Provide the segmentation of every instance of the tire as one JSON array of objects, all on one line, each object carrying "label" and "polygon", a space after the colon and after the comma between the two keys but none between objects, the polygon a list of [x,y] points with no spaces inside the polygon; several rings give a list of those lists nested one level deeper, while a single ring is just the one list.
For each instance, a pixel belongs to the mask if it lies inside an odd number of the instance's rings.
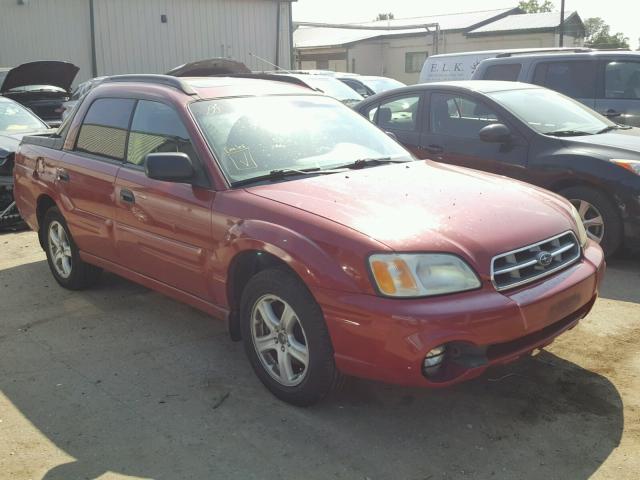
[{"label": "tire", "polygon": [[[318,402],[340,385],[343,377],[335,366],[332,343],[320,308],[306,287],[295,275],[283,268],[264,270],[251,278],[243,292],[241,300],[241,330],[246,353],[256,374],[265,386],[278,398],[288,403],[299,406],[308,406]],[[299,359],[306,359],[306,366]],[[261,354],[257,345],[261,345]]]},{"label": "tire", "polygon": [[102,270],[81,260],[78,249],[74,242],[64,218],[56,207],[52,207],[45,213],[40,233],[43,239],[48,264],[55,279],[62,287],[72,290],[81,290],[94,285],[99,278]]},{"label": "tire", "polygon": [[[599,243],[603,250],[606,257],[613,255],[621,245],[623,234],[623,227],[621,218],[614,203],[603,193],[593,188],[579,186],[564,189],[558,192],[572,203],[580,213],[583,220],[588,220],[584,223],[588,234],[591,239]],[[586,223],[590,220],[597,219],[598,215],[602,220],[602,231],[596,225]]]}]

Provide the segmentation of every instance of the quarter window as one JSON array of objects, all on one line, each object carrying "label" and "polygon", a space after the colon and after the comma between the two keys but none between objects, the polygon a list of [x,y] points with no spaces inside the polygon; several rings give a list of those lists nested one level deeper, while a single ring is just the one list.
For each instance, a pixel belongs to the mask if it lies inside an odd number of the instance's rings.
[{"label": "quarter window", "polygon": [[640,62],[613,61],[607,63],[605,69],[605,98],[612,99],[640,99]]},{"label": "quarter window", "polygon": [[78,137],[75,150],[81,152],[93,154],[117,160],[124,160],[129,121],[135,104],[135,100],[129,99],[119,99],[106,98],[96,100],[90,107],[83,121]]},{"label": "quarter window", "polygon": [[149,153],[168,152],[177,152],[186,153],[191,159],[195,161],[195,153],[188,133],[176,111],[167,105],[157,102],[141,100],[137,105],[131,127],[127,152],[127,162],[136,165],[143,165],[145,158]]},{"label": "quarter window", "polygon": [[420,96],[416,95],[402,98],[397,98],[389,102],[380,104],[375,115],[375,122],[382,130],[392,130],[411,131],[416,130]]},{"label": "quarter window", "polygon": [[596,62],[564,62],[554,62],[542,63],[536,66],[533,81],[534,84],[544,86],[573,98],[581,98],[590,99],[595,98],[596,72]]},{"label": "quarter window", "polygon": [[441,93],[435,93],[431,95],[430,119],[431,131],[434,133],[467,138],[477,138],[480,130],[484,127],[490,124],[499,122],[498,116],[488,107],[484,104],[465,97]]}]

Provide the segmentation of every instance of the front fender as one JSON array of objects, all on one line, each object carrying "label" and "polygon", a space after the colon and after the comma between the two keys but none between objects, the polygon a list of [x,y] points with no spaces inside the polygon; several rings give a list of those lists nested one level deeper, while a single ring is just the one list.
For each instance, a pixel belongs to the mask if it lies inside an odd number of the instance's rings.
[{"label": "front fender", "polygon": [[[335,290],[350,292],[362,291],[362,275],[358,273],[361,269],[350,265],[346,253],[338,251],[331,255],[317,243],[295,231],[280,225],[258,220],[244,220],[233,225],[228,231],[224,241],[219,251],[219,259],[222,265],[230,266],[235,256],[247,251],[263,251],[275,256],[289,266],[305,283],[309,288],[330,286]],[[225,284],[228,271],[228,267],[223,274]]]}]

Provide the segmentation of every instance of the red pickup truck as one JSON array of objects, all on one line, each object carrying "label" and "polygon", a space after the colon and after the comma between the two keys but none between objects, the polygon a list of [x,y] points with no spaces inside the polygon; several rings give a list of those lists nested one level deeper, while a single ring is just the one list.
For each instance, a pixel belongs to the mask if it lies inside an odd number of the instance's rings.
[{"label": "red pickup truck", "polygon": [[93,284],[103,268],[187,303],[226,321],[232,338],[243,341],[251,364],[261,381],[279,398],[297,405],[312,405],[337,385],[344,374],[408,385],[443,387],[478,376],[490,365],[510,362],[550,343],[556,336],[576,325],[593,307],[604,268],[602,249],[587,237],[577,212],[567,201],[547,191],[498,176],[413,158],[402,146],[358,114],[320,93],[285,83],[239,78],[176,78],[161,76],[120,76],[107,79],[84,98],[56,135],[25,137],[15,159],[15,197],[22,216],[37,233],[56,281],[64,287],[77,290]]}]

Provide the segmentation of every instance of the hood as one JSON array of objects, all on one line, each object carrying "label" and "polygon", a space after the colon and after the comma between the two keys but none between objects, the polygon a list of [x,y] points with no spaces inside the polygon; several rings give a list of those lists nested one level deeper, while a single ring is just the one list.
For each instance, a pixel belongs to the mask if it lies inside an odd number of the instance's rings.
[{"label": "hood", "polygon": [[57,87],[63,89],[68,92],[79,70],[77,66],[67,62],[53,61],[37,61],[24,64],[14,68],[8,72],[0,89],[0,93],[6,92],[15,88],[33,85],[48,85]]},{"label": "hood", "polygon": [[250,193],[300,209],[344,225],[384,244],[393,250],[406,252],[433,251],[457,253],[473,260],[486,272],[492,256],[548,238],[575,228],[568,202],[549,192],[511,179],[460,167],[449,166],[428,161],[417,161],[410,163],[388,165],[248,188]]},{"label": "hood", "polygon": [[578,137],[563,138],[573,146],[586,148],[600,154],[614,158],[640,159],[640,129],[633,127],[626,130],[616,130],[602,134],[590,135]]},{"label": "hood", "polygon": [[167,75],[178,77],[188,77],[207,76],[235,74],[246,74],[251,72],[244,63],[224,58],[212,58],[188,63],[175,68],[168,72]]},{"label": "hood", "polygon": [[33,134],[34,132],[22,132],[18,134],[10,134],[0,133],[0,158],[6,157],[7,155],[16,151],[18,147],[23,136]]}]

